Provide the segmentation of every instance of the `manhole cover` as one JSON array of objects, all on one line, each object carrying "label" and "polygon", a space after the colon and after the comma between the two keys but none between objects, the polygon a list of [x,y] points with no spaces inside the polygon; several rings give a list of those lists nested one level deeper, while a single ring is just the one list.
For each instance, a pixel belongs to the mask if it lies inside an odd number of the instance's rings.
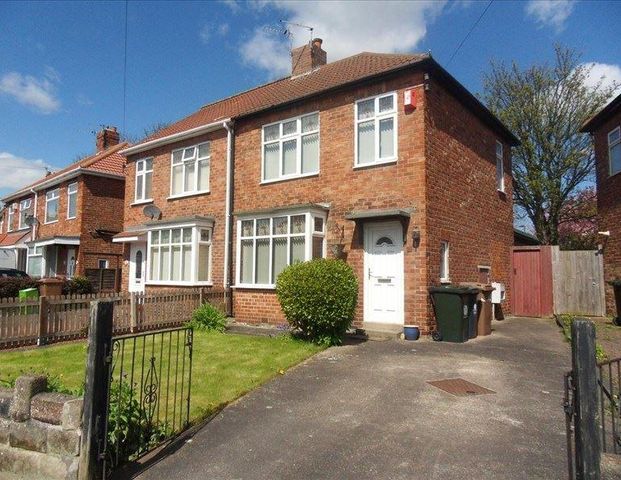
[{"label": "manhole cover", "polygon": [[429,384],[456,396],[468,396],[488,394],[494,394],[496,392],[460,378],[448,379],[428,382]]}]

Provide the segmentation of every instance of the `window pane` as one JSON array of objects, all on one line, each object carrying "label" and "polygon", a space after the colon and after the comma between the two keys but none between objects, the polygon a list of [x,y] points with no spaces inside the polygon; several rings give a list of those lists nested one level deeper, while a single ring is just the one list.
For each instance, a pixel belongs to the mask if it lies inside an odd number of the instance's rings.
[{"label": "window pane", "polygon": [[278,143],[271,144],[265,145],[264,150],[264,179],[268,180],[271,179],[278,178],[279,174],[279,152],[280,148]]},{"label": "window pane", "polygon": [[198,281],[209,281],[209,257],[210,245],[206,244],[200,244],[199,249],[198,256],[199,254],[198,263]]},{"label": "window pane", "polygon": [[136,168],[137,172],[142,172],[144,168],[144,161],[138,161],[136,164]]},{"label": "window pane", "polygon": [[40,277],[41,275],[42,261],[42,257],[29,257],[28,260],[28,269],[27,273],[31,276],[36,277]]},{"label": "window pane", "polygon": [[199,162],[198,179],[198,189],[201,191],[205,191],[209,189],[209,160],[204,160]]},{"label": "window pane", "polygon": [[279,134],[279,124],[275,124],[277,125],[273,125],[266,127],[265,126],[263,130],[264,134],[264,141],[270,141],[278,139],[280,135]]},{"label": "window pane", "polygon": [[143,198],[146,199],[150,199],[152,194],[152,172],[150,172],[145,174],[145,181],[144,194]]},{"label": "window pane", "polygon": [[49,221],[54,221],[58,219],[58,199],[54,199],[54,200],[48,202],[47,204],[47,208],[46,221],[51,222]]},{"label": "window pane", "polygon": [[181,239],[181,229],[177,228],[176,229],[172,229],[172,235],[171,242],[174,243],[180,243]]},{"label": "window pane", "polygon": [[192,229],[190,228],[184,228],[183,231],[183,241],[184,243],[188,243],[192,241]]},{"label": "window pane", "polygon": [[297,154],[297,140],[291,140],[283,143],[283,175],[293,174],[296,173],[297,167],[296,152]]},{"label": "window pane", "polygon": [[186,192],[190,192],[195,190],[195,165],[192,161],[191,163],[187,163],[183,166],[185,167],[184,172],[185,181],[184,190]]},{"label": "window pane", "polygon": [[293,121],[284,122],[283,125],[283,136],[287,135],[294,134],[297,132],[297,120],[293,120]]},{"label": "window pane", "polygon": [[162,230],[160,239],[162,244],[168,244],[170,240],[170,231],[168,230]]},{"label": "window pane", "polygon": [[143,195],[143,179],[144,179],[143,175],[141,175],[136,177],[136,199],[140,200],[145,198]]},{"label": "window pane", "polygon": [[182,268],[181,259],[181,246],[172,246],[171,265],[171,280],[176,281],[181,280],[181,266]]},{"label": "window pane", "polygon": [[314,236],[312,240],[312,257],[313,259],[318,258],[323,258],[323,237],[320,237]]},{"label": "window pane", "polygon": [[305,261],[305,237],[292,237],[290,241],[291,249],[291,262],[292,264],[296,262],[301,262]]},{"label": "window pane", "polygon": [[388,112],[393,110],[394,108],[394,98],[391,94],[390,96],[383,97],[379,99],[379,112],[382,113]]},{"label": "window pane", "polygon": [[76,216],[77,210],[77,195],[75,194],[71,194],[73,195],[69,195],[68,202],[68,217],[72,218]]},{"label": "window pane", "polygon": [[608,140],[609,144],[613,143],[620,139],[621,137],[621,129],[617,128],[608,133]]},{"label": "window pane", "polygon": [[149,159],[145,160],[145,170],[152,170],[153,160],[154,159]]},{"label": "window pane", "polygon": [[155,245],[159,244],[160,233],[159,231],[155,231],[151,233],[151,243]]},{"label": "window pane", "polygon": [[503,166],[502,162],[502,158],[498,158],[496,162],[496,177],[497,189],[502,190],[504,189]]},{"label": "window pane", "polygon": [[163,280],[166,281],[170,279],[170,247],[162,247],[160,253],[160,267],[159,280]]},{"label": "window pane", "polygon": [[375,154],[374,135],[374,121],[365,122],[358,125],[358,163],[361,164],[369,163],[374,161]]},{"label": "window pane", "polygon": [[389,158],[394,156],[394,118],[389,118],[380,121],[380,147],[380,158]]},{"label": "window pane", "polygon": [[241,243],[241,263],[240,267],[241,275],[241,282],[247,284],[253,284],[253,279],[252,277],[253,273],[253,260],[254,256],[253,245],[253,240],[243,240]]},{"label": "window pane", "polygon": [[178,151],[174,151],[172,155],[172,160],[173,164],[177,164],[181,163],[182,159],[182,155],[183,151],[181,150],[176,150]]},{"label": "window pane", "polygon": [[498,157],[502,157],[503,155],[503,147],[502,143],[498,142],[496,144],[496,156]]},{"label": "window pane", "polygon": [[314,134],[303,137],[302,142],[302,173],[309,173],[318,171],[319,153],[319,134]]},{"label": "window pane", "polygon": [[190,147],[183,150],[183,158],[184,160],[188,160],[193,158],[195,154],[195,147]]},{"label": "window pane", "polygon": [[198,156],[199,158],[203,158],[210,155],[210,145],[209,143],[205,143],[198,146],[199,151],[198,152]]},{"label": "window pane", "polygon": [[262,239],[256,241],[256,283],[261,284],[267,284],[270,282],[269,277],[269,253],[270,239]]},{"label": "window pane", "polygon": [[317,130],[319,127],[319,114],[314,114],[301,118],[302,129],[302,133]]},{"label": "window pane", "polygon": [[306,219],[305,215],[297,215],[291,217],[291,233],[294,234],[304,233],[305,231],[305,219]]},{"label": "window pane", "polygon": [[254,226],[253,224],[253,220],[245,220],[241,222],[242,226],[241,227],[241,233],[242,237],[249,237],[253,235],[253,230]]},{"label": "window pane", "polygon": [[358,113],[358,119],[360,120],[370,118],[374,116],[375,110],[375,102],[374,98],[369,100],[364,101],[357,103]]},{"label": "window pane", "polygon": [[323,232],[324,221],[323,218],[319,217],[314,217],[314,231],[317,232]]},{"label": "window pane", "polygon": [[209,242],[211,239],[211,231],[208,229],[201,229],[200,232],[200,241],[203,242]]},{"label": "window pane", "polygon": [[159,247],[151,247],[150,274],[150,280],[158,280],[159,262]]},{"label": "window pane", "polygon": [[610,152],[611,174],[615,174],[621,172],[621,143],[611,147]]},{"label": "window pane", "polygon": [[287,265],[287,238],[275,238],[273,241],[272,264],[272,283],[275,283],[279,274],[282,272]]},{"label": "window pane", "polygon": [[182,183],[183,165],[175,165],[172,170],[172,193],[173,195],[182,193]]},{"label": "window pane", "polygon": [[183,264],[183,268],[182,281],[192,281],[192,246],[183,246],[182,249]]},{"label": "window pane", "polygon": [[287,234],[288,232],[288,217],[277,217],[273,218],[273,234],[277,235],[282,234]]},{"label": "window pane", "polygon": [[269,218],[267,219],[257,219],[256,224],[256,235],[261,236],[265,236],[269,235],[270,229],[270,220]]}]

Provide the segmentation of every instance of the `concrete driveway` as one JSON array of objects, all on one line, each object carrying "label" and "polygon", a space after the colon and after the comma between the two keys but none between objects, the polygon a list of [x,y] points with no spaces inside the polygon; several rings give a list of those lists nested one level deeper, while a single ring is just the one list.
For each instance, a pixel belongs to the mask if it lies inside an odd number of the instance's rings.
[{"label": "concrete driveway", "polygon": [[[425,339],[417,342],[393,341],[370,341],[362,344],[329,349],[229,406],[177,450],[141,474],[141,479],[411,479],[566,479],[564,417],[561,406],[563,372],[569,367],[569,349],[551,320],[515,319],[495,322],[493,335],[461,344],[435,343]],[[456,397],[426,382],[458,377],[490,389],[497,393],[476,396]]]}]

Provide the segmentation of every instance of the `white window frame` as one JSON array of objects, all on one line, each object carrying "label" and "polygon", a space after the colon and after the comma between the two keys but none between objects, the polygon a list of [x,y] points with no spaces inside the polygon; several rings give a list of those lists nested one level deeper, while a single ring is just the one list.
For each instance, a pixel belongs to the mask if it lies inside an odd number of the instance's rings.
[{"label": "white window frame", "polygon": [[[67,219],[73,219],[77,218],[77,214],[78,208],[77,207],[78,182],[73,182],[67,186]],[[70,209],[72,198],[75,202],[75,215],[70,217]]]},{"label": "white window frame", "polygon": [[30,228],[27,224],[23,224],[25,221],[25,217],[23,217],[23,212],[32,209],[32,198],[28,198],[20,201],[19,206],[18,226],[18,230]]},{"label": "white window frame", "polygon": [[[178,198],[201,194],[205,194],[210,192],[211,173],[211,145],[209,141],[176,149],[171,152],[170,163],[170,183],[169,198]],[[202,190],[198,190],[198,168],[200,162],[206,162],[208,167],[208,185],[206,189]],[[181,193],[173,193],[173,170],[176,165],[182,165],[181,173],[182,181]],[[186,168],[191,162],[194,166],[194,185],[192,190],[186,190]],[[208,144],[209,154],[203,157],[198,157],[199,147]],[[185,151],[194,148],[194,153],[192,157],[185,159]],[[181,151],[181,159],[179,163],[174,163],[174,154]]]},{"label": "white window frame", "polygon": [[[281,120],[263,125],[261,129],[261,184],[272,183],[290,179],[301,178],[318,175],[320,171],[321,145],[320,122],[320,115],[319,111],[314,111],[302,115]],[[317,170],[310,172],[302,173],[302,142],[303,138],[311,135],[318,135],[318,147]],[[269,144],[275,144],[279,143],[279,175],[275,178],[265,179],[265,146]],[[283,148],[283,144],[292,140],[296,140],[296,172],[291,174],[283,174],[284,165]],[[317,128],[307,132],[302,132],[302,119],[313,115],[317,115]],[[278,139],[265,141],[265,130],[275,125],[279,125],[279,135]],[[283,135],[283,124],[288,123],[296,120],[297,128],[294,134]]]},{"label": "white window frame", "polygon": [[[136,161],[135,169],[135,195],[134,197],[135,203],[145,203],[149,202],[153,200],[153,161],[154,161],[153,157],[148,157]],[[145,194],[146,184],[146,175],[150,173],[151,175],[151,189],[150,196],[147,198]],[[142,177],[142,187],[140,192],[138,192],[138,177]],[[151,168],[147,170],[146,165],[149,160],[151,161]],[[141,170],[138,170],[140,166]]]},{"label": "white window frame", "polygon": [[14,231],[13,224],[14,220],[14,216],[16,208],[16,204],[14,203],[10,205],[9,205],[7,209],[8,210],[7,217],[7,233],[10,232]]},{"label": "white window frame", "polygon": [[[101,269],[109,269],[109,260],[105,259],[98,259],[98,268]],[[102,262],[105,266],[102,267]]]},{"label": "white window frame", "polygon": [[[237,222],[236,261],[236,287],[259,289],[275,289],[275,283],[241,283],[241,248],[242,240],[253,240],[253,269],[252,278],[256,279],[257,240],[269,240],[268,278],[271,280],[273,276],[273,240],[280,238],[287,238],[287,266],[291,264],[291,238],[300,237],[305,237],[305,261],[311,261],[313,253],[313,237],[323,238],[321,258],[326,258],[326,228],[327,212],[319,210],[307,210],[292,210],[240,216]],[[290,233],[291,217],[300,216],[305,215],[305,231],[301,233]],[[287,223],[288,227],[287,234],[274,234],[273,218],[288,217]],[[256,226],[258,220],[269,219],[269,235],[257,235]],[[253,221],[253,235],[242,237],[242,225],[243,221]],[[322,218],[322,231],[315,231],[315,218]]]},{"label": "white window frame", "polygon": [[4,226],[5,214],[4,210],[3,212],[0,212],[0,234],[2,234]]},{"label": "white window frame", "polygon": [[[58,222],[60,215],[60,189],[56,188],[47,192],[45,196],[45,219],[44,224],[50,224]],[[55,200],[58,202],[57,213],[57,219],[48,221],[48,204]]]},{"label": "white window frame", "polygon": [[504,193],[505,191],[504,166],[504,146],[502,142],[496,140],[496,186],[497,190]]},{"label": "white window frame", "polygon": [[[608,144],[608,154],[609,172],[609,176],[612,176],[621,173],[621,168],[617,171],[613,171],[612,158],[612,149],[620,144],[621,144],[621,127],[617,125],[617,127],[610,131],[607,136]],[[613,134],[617,134],[617,139],[611,142],[611,137]]]},{"label": "white window frame", "polygon": [[39,246],[33,245],[28,247],[27,252],[27,256],[26,271],[29,275],[37,277],[36,273],[32,273],[29,271],[31,258],[34,257],[41,258],[41,269],[38,276],[43,277],[46,270],[46,263],[44,254],[44,246]]},{"label": "white window frame", "polygon": [[[440,241],[440,283],[450,283],[450,243],[447,241]],[[444,270],[444,277],[442,274],[442,270]]]},{"label": "white window frame", "polygon": [[[146,251],[146,271],[143,278],[145,285],[162,285],[185,286],[209,286],[213,285],[212,279],[213,263],[212,265],[213,251],[213,223],[193,223],[187,224],[171,224],[151,229],[148,233],[148,239]],[[153,246],[159,246],[161,255],[161,249],[163,244],[160,243],[153,245],[152,240],[153,233],[169,230],[169,242],[165,245],[172,249],[172,245],[191,245],[191,280],[187,281],[175,280],[152,280],[152,256],[151,252]],[[199,251],[199,244],[206,243],[210,245],[208,263],[209,261],[208,281],[198,281],[199,265],[198,259]],[[180,243],[172,243],[172,230],[188,228],[192,230],[191,243],[184,242],[182,237]],[[209,241],[205,242],[200,240],[200,230],[209,230]],[[180,265],[180,270],[183,271],[183,260]],[[143,262],[145,262],[144,253],[143,255]]]},{"label": "white window frame", "polygon": [[[354,104],[354,122],[355,126],[354,131],[354,169],[359,168],[364,168],[376,165],[395,163],[398,159],[398,96],[396,91],[356,100]],[[368,122],[374,120],[374,161],[366,163],[360,163],[358,156],[358,132],[359,124]],[[393,156],[385,158],[379,158],[380,146],[380,131],[379,129],[380,121],[389,118],[393,118],[393,138],[394,152]],[[362,119],[358,119],[358,108],[359,104],[370,100],[374,100],[375,111],[373,117]],[[393,96],[393,110],[379,114],[379,99],[390,96]]]}]

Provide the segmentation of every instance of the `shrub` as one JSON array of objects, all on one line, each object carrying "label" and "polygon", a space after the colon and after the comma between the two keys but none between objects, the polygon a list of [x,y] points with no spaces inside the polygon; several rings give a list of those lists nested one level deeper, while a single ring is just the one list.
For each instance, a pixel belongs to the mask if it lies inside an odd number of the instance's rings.
[{"label": "shrub", "polygon": [[63,284],[62,291],[63,295],[76,294],[82,295],[83,294],[91,294],[94,290],[91,282],[87,277],[77,276],[70,279],[66,279]]},{"label": "shrub", "polygon": [[342,260],[324,259],[316,259],[311,261],[290,265],[278,276],[276,290],[282,310],[290,325],[298,329],[303,337],[319,344],[341,345],[343,336],[352,323],[358,296],[358,281],[351,267]]},{"label": "shrub", "polygon": [[199,307],[193,312],[191,321],[189,322],[189,326],[199,330],[212,330],[222,332],[224,331],[227,323],[226,316],[220,309],[208,303],[205,303]]},{"label": "shrub", "polygon": [[8,277],[4,278],[0,278],[0,298],[11,298],[18,297],[19,291],[20,290],[28,288],[37,288],[38,285],[36,280],[26,277]]}]

